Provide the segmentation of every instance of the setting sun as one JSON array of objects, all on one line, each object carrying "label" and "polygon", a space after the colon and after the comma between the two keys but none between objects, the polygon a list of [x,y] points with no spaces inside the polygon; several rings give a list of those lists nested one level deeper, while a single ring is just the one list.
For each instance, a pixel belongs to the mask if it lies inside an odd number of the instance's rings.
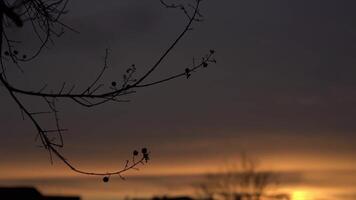
[{"label": "setting sun", "polygon": [[295,190],[292,194],[292,200],[313,200],[312,193],[310,192],[298,190],[296,192]]}]

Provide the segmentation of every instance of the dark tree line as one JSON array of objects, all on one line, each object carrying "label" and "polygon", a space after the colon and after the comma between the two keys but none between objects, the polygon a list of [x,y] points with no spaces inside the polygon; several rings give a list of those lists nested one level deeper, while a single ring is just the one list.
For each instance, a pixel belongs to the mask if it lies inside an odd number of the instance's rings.
[{"label": "dark tree line", "polygon": [[[203,0],[191,0],[185,3],[176,3],[160,0],[161,5],[168,9],[178,9],[182,11],[185,17],[186,23],[181,32],[169,43],[167,48],[162,51],[160,56],[153,65],[148,67],[143,74],[137,77],[135,65],[130,66],[123,75],[122,81],[112,81],[110,86],[106,86],[102,83],[104,75],[108,68],[109,51],[105,50],[105,59],[100,71],[92,82],[83,88],[77,88],[73,85],[64,82],[62,86],[59,90],[48,89],[46,85],[41,88],[31,89],[25,89],[15,86],[7,74],[9,65],[16,66],[21,72],[25,72],[22,67],[28,62],[37,58],[44,48],[54,42],[57,37],[59,37],[67,31],[77,31],[73,27],[61,21],[67,12],[68,0],[0,0],[0,32],[1,36],[0,45],[1,62],[0,77],[1,86],[6,89],[7,93],[18,106],[24,119],[29,119],[32,123],[38,134],[39,140],[44,149],[48,151],[51,162],[53,156],[58,158],[72,170],[78,173],[87,175],[102,176],[106,183],[111,175],[117,175],[123,178],[122,173],[132,169],[137,169],[139,164],[143,164],[149,160],[149,150],[143,147],[140,151],[134,150],[132,156],[132,160],[127,160],[124,166],[117,171],[100,173],[96,172],[84,171],[76,167],[59,151],[64,146],[63,133],[69,131],[62,127],[59,121],[59,108],[57,104],[59,100],[65,100],[72,101],[81,106],[89,108],[110,102],[126,102],[123,98],[144,88],[161,84],[174,79],[183,78],[190,78],[193,73],[209,66],[209,64],[216,63],[214,56],[214,50],[210,50],[199,59],[194,59],[190,65],[182,69],[182,71],[174,72],[169,76],[152,81],[148,81],[148,77],[152,75],[154,71],[158,70],[162,63],[186,34],[191,31],[194,24],[203,20],[203,16],[200,12],[200,7]],[[21,53],[17,46],[21,41],[9,34],[9,29],[21,29],[26,25],[30,26],[33,34],[38,38],[38,46],[34,47],[31,55]],[[47,106],[47,110],[43,111],[33,110],[21,97],[32,96]],[[47,116],[51,114],[54,118],[55,126],[50,129],[44,128],[44,125],[38,120],[39,116]]]}]

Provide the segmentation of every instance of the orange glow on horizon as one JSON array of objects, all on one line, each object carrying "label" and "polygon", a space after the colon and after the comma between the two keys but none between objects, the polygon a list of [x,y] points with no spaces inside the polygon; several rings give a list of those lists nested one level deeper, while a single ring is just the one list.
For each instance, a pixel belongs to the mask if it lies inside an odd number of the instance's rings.
[{"label": "orange glow on horizon", "polygon": [[297,191],[293,191],[291,196],[292,198],[292,200],[314,200],[314,197],[312,192],[311,191],[299,190],[295,190]]}]

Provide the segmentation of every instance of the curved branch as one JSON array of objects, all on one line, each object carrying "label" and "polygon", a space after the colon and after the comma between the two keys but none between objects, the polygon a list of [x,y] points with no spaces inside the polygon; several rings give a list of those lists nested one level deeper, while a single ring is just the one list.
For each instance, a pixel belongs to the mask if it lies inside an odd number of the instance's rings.
[{"label": "curved branch", "polygon": [[[217,62],[213,58],[214,51],[210,49],[210,53],[204,56],[198,64],[194,64],[189,68],[185,68],[184,72],[179,73],[148,83],[143,83],[162,63],[192,27],[193,22],[201,22],[199,8],[201,0],[193,0],[196,2],[195,6],[191,6],[192,13],[188,13],[187,9],[182,5],[171,5],[165,4],[163,0],[159,1],[168,8],[177,8],[182,10],[189,19],[183,30],[174,40],[158,59],[142,76],[137,79],[133,78],[136,69],[134,65],[127,69],[124,77],[123,84],[117,88],[117,83],[112,81],[111,91],[99,92],[103,84],[99,84],[107,68],[108,50],[106,50],[105,55],[104,65],[102,69],[95,79],[81,93],[73,93],[75,85],[66,93],[65,82],[57,93],[51,93],[43,92],[46,88],[46,86],[37,92],[18,88],[13,86],[6,78],[6,73],[2,57],[0,57],[2,69],[0,73],[0,81],[7,90],[12,98],[17,104],[22,112],[29,118],[36,129],[42,144],[49,154],[52,162],[52,154],[59,159],[73,171],[82,174],[96,176],[105,176],[118,175],[122,178],[121,174],[132,169],[136,169],[137,165],[143,164],[149,160],[149,153],[144,147],[140,159],[134,161],[139,152],[134,151],[132,161],[127,160],[125,165],[122,169],[111,172],[94,172],[84,171],[77,168],[70,162],[69,162],[59,150],[63,145],[62,131],[67,131],[59,126],[59,120],[55,103],[59,99],[69,99],[82,106],[87,107],[97,106],[109,102],[128,102],[117,98],[123,96],[135,93],[134,89],[142,88],[152,86],[185,76],[186,78],[190,77],[192,72],[196,72],[199,69],[207,67],[209,63],[213,63]],[[28,58],[24,57],[22,58],[18,57],[16,52],[12,50],[12,42],[5,34],[2,9],[0,9],[0,34],[1,38],[0,45],[0,53],[2,56],[3,42],[4,36],[8,49],[7,54],[14,63],[27,61],[35,58],[40,53],[42,49],[51,38],[52,34],[59,35],[63,32],[57,32],[51,27],[57,24],[61,27],[70,28],[59,21],[59,17],[64,13],[64,8],[69,0],[46,1],[45,3],[40,0],[27,0],[23,5],[26,10],[23,15],[27,14],[32,25],[35,33],[41,41],[41,45],[38,51],[32,56]],[[50,112],[30,112],[16,95],[22,95],[43,98],[48,105]],[[52,130],[45,130],[36,119],[35,114],[54,114],[56,125],[56,129]],[[58,133],[60,142],[52,141],[48,135],[50,133]],[[42,31],[45,35],[44,40],[38,31]],[[64,7],[59,8],[64,1]]]},{"label": "curved branch", "polygon": [[0,81],[4,84],[10,95],[14,100],[22,111],[27,115],[34,125],[38,132],[41,138],[42,142],[44,146],[49,152],[51,155],[52,153],[55,155],[72,170],[75,172],[82,174],[96,176],[103,176],[120,175],[125,172],[129,170],[134,169],[139,164],[143,164],[143,162],[148,160],[149,158],[149,153],[147,152],[142,154],[142,156],[139,160],[135,161],[133,158],[133,162],[129,165],[127,161],[124,168],[116,171],[110,172],[90,172],[81,170],[77,168],[72,164],[55,148],[57,145],[51,142],[47,135],[45,133],[48,131],[43,130],[39,123],[37,121],[33,116],[25,107],[21,102],[16,96],[13,91],[9,88],[8,87],[6,80],[4,79],[2,74],[0,74]]},{"label": "curved branch", "polygon": [[134,86],[139,84],[140,83],[150,75],[161,63],[167,56],[178,43],[183,37],[191,27],[191,26],[194,20],[195,21],[197,13],[198,13],[199,7],[201,0],[196,0],[197,3],[196,4],[194,11],[193,16],[190,18],[188,23],[184,29],[180,34],[170,46],[162,55],[154,65],[149,69],[147,73],[140,78],[134,85]]}]

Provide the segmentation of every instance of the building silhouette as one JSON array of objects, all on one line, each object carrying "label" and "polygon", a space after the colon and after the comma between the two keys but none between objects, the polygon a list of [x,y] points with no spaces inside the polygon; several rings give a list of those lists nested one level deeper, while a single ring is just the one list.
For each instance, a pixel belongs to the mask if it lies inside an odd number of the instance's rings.
[{"label": "building silhouette", "polygon": [[80,197],[74,196],[45,196],[40,193],[36,188],[32,187],[0,187],[0,199],[3,200],[80,200]]}]

